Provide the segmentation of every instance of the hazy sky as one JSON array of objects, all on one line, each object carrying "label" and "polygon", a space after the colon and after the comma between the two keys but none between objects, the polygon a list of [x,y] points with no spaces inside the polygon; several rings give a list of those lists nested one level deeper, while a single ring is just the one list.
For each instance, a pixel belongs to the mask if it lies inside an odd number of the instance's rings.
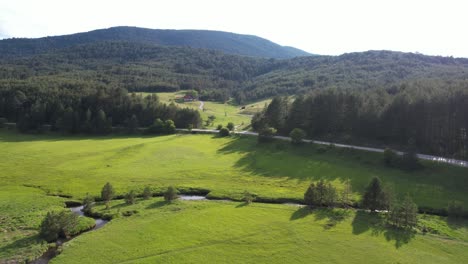
[{"label": "hazy sky", "polygon": [[92,0],[0,0],[0,38],[13,37],[37,37],[67,34],[123,25],[165,29],[209,29],[256,35],[284,45],[293,46],[313,53],[334,55],[349,52],[381,49],[460,57],[468,57],[468,0],[389,0],[331,0],[315,1],[289,0],[285,1],[237,0],[233,1],[211,0],[131,0],[124,1]]}]

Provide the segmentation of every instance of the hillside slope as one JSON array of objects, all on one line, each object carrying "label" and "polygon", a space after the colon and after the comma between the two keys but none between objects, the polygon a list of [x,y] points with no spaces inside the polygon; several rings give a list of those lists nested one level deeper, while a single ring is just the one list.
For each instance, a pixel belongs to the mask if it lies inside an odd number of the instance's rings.
[{"label": "hillside slope", "polygon": [[277,58],[289,58],[299,56],[308,56],[308,53],[298,49],[289,47],[284,47],[265,39],[251,35],[244,35],[219,31],[199,30],[169,30],[151,29],[132,27],[112,27],[114,28],[103,29],[82,33],[68,35],[30,39],[18,38],[12,39],[0,40],[0,58],[21,56],[38,54],[47,52],[52,50],[65,48],[81,44],[93,43],[103,41],[126,41],[138,43],[144,43],[161,45],[210,49],[224,52],[230,54],[234,54],[254,57]]}]

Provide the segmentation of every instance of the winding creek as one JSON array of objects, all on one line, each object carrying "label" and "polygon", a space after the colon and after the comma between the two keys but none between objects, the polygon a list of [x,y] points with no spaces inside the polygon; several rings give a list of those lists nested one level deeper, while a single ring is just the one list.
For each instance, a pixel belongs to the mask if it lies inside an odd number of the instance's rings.
[{"label": "winding creek", "polygon": [[[110,221],[98,218],[94,218],[95,220],[95,226],[91,229],[87,231],[81,233],[68,239],[60,238],[54,243],[56,243],[56,247],[52,247],[47,250],[41,257],[30,263],[35,264],[45,264],[49,263],[49,261],[57,255],[58,248],[64,244],[65,242],[69,241],[83,233],[93,231],[98,229],[102,227]],[[74,207],[69,207],[70,210],[75,214],[79,215],[80,217],[84,216],[84,214],[82,210],[84,206],[78,206]]]},{"label": "winding creek", "polygon": [[[79,236],[79,234],[75,236],[68,239],[59,238],[55,243],[58,246],[49,248],[42,256],[31,263],[34,264],[47,264],[53,258],[58,255],[58,248],[67,242]],[[204,196],[196,195],[179,195],[179,200],[192,201],[200,201],[202,200],[211,201]],[[110,221],[99,218],[95,218],[95,226],[91,229],[87,231],[81,233],[81,234],[99,229],[105,225]],[[84,206],[80,205],[82,206],[68,207],[72,212],[80,216],[85,216],[82,210]],[[305,205],[294,203],[283,203],[284,205],[295,206],[303,206]],[[233,202],[232,200],[224,199],[223,201],[229,202]],[[219,200],[211,200],[214,201],[221,201]]]}]

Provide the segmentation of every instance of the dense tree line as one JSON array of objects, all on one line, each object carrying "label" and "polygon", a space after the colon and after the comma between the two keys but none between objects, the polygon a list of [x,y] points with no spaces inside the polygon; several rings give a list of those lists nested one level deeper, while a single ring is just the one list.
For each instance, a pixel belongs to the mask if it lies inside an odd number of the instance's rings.
[{"label": "dense tree line", "polygon": [[[366,92],[356,92],[337,90],[326,90],[315,92],[307,96],[299,96],[292,102],[288,97],[276,97],[264,111],[254,116],[251,127],[260,132],[267,127],[273,127],[282,135],[289,135],[295,128],[302,129],[306,133],[308,138],[319,138],[343,142],[358,141],[373,142],[385,145],[404,147],[410,154],[416,151],[466,159],[468,142],[467,132],[468,126],[468,93],[460,90],[451,94],[445,93],[439,96],[429,96],[405,94],[397,96],[384,96],[379,91]],[[398,163],[405,166],[415,164],[410,160],[415,155],[408,155]]]},{"label": "dense tree line", "polygon": [[75,82],[53,83],[22,81],[5,82],[0,83],[0,115],[10,122],[16,122],[20,131],[27,132],[41,131],[47,125],[53,130],[57,130],[66,133],[88,133],[105,134],[111,132],[112,127],[125,127],[130,132],[134,132],[139,126],[146,127],[153,125],[156,119],[173,120],[178,127],[185,128],[191,125],[196,128],[201,122],[199,111],[188,109],[181,109],[173,105],[162,104],[156,95],[143,96],[129,93],[124,89],[118,88],[92,87],[89,83],[77,81]]},{"label": "dense tree line", "polygon": [[[447,92],[455,83],[461,83],[466,86],[468,78],[468,60],[443,57],[425,56],[416,54],[380,51],[347,54],[340,56],[316,56],[278,60],[229,55],[216,51],[182,47],[169,47],[153,45],[141,42],[109,41],[100,41],[92,43],[73,45],[32,56],[14,56],[0,61],[0,87],[4,82],[19,81],[30,83],[43,83],[46,87],[51,83],[59,83],[64,85],[79,82],[91,87],[122,88],[132,92],[169,92],[196,89],[200,94],[200,99],[205,100],[225,101],[232,97],[240,104],[250,101],[281,95],[292,95],[305,94],[314,90],[332,88],[363,91],[380,89],[391,95],[397,95],[405,92],[422,90],[427,94]],[[418,85],[407,85],[412,82]]]}]

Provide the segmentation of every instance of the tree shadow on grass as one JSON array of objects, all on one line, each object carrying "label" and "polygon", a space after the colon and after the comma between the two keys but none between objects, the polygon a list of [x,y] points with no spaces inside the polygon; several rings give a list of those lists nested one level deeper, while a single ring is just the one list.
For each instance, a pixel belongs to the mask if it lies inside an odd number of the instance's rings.
[{"label": "tree shadow on grass", "polygon": [[170,202],[166,201],[159,201],[155,202],[147,206],[146,209],[153,209],[160,208],[167,205],[171,204]]},{"label": "tree shadow on grass", "polygon": [[308,206],[305,206],[300,208],[293,213],[290,218],[291,221],[303,218],[307,216],[313,212]]},{"label": "tree shadow on grass", "polygon": [[320,220],[327,219],[327,221],[323,227],[325,228],[323,229],[329,229],[336,226],[339,223],[348,218],[351,214],[350,210],[340,209],[326,208],[323,208],[316,210],[314,214],[316,220]]},{"label": "tree shadow on grass", "polygon": [[458,229],[463,228],[468,229],[468,220],[463,218],[449,217],[447,217],[447,223],[450,228],[454,229]]},{"label": "tree shadow on grass", "polygon": [[400,229],[390,227],[388,227],[384,234],[387,241],[391,241],[394,240],[395,242],[395,246],[398,250],[402,245],[409,243],[411,239],[413,239],[415,235],[415,231],[410,230],[406,229]]},{"label": "tree shadow on grass", "polygon": [[381,214],[376,213],[372,213],[360,210],[356,212],[355,217],[352,223],[352,231],[354,235],[359,235],[369,231],[371,232],[371,235],[376,236],[383,234],[387,241],[395,241],[395,247],[400,248],[401,246],[410,242],[413,237],[414,239],[415,232],[411,230],[407,229],[400,229],[389,226],[386,224],[385,217]]},{"label": "tree shadow on grass", "polygon": [[237,205],[236,204],[236,208],[240,208],[245,207],[249,205],[249,203],[245,202],[243,202],[241,203]]},{"label": "tree shadow on grass", "polygon": [[[36,235],[26,237],[16,240],[13,242],[2,247],[0,247],[0,252],[8,252],[13,250],[17,250],[20,248],[27,248],[34,244],[39,243],[42,241],[37,234]],[[0,261],[0,263],[4,263],[2,262]]]}]

